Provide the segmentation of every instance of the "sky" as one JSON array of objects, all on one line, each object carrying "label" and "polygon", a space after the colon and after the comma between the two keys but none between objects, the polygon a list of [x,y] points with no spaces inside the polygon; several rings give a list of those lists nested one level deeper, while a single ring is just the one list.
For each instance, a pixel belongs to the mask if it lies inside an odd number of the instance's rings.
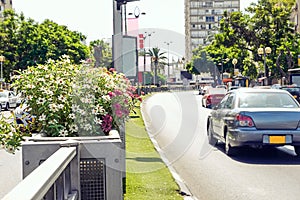
[{"label": "sky", "polygon": [[[93,40],[111,38],[113,31],[113,0],[34,0],[13,0],[13,7],[17,13],[23,12],[26,18],[31,18],[40,23],[46,19],[50,19],[60,25],[66,25],[71,30],[80,32],[87,37],[88,42]],[[152,29],[150,28],[169,30],[184,35],[184,0],[142,0],[138,1],[127,3],[127,13],[133,13],[137,6],[141,12],[145,12],[147,14],[139,16],[139,25],[140,29]],[[257,2],[257,0],[241,0],[241,10],[250,5],[251,2]]]}]

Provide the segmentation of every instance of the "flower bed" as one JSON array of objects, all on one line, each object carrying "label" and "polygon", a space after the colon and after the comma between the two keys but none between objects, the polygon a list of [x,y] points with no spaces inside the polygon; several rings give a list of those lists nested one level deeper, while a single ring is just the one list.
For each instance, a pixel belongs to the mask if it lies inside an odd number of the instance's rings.
[{"label": "flower bed", "polygon": [[[133,109],[137,100],[141,98],[135,94],[136,88],[131,85],[129,80],[122,74],[117,73],[113,70],[108,70],[105,68],[92,68],[84,64],[80,65],[73,65],[70,61],[67,56],[63,56],[59,61],[49,60],[47,64],[29,68],[18,75],[14,76],[13,88],[22,93],[30,109],[30,113],[35,116],[35,120],[31,127],[36,132],[42,133],[46,136],[53,137],[59,136],[64,137],[96,135],[107,135],[111,129],[118,129],[121,123],[128,118],[129,114]],[[8,151],[13,151],[19,147],[20,143],[9,142],[17,135],[23,136],[15,123],[10,123],[11,127],[9,133],[1,134],[1,143]]]}]

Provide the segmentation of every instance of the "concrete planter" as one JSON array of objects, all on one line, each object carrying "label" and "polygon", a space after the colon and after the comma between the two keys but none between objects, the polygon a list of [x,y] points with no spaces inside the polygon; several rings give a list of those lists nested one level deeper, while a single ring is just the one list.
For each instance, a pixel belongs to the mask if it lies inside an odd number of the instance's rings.
[{"label": "concrete planter", "polygon": [[77,154],[70,164],[69,174],[71,180],[69,184],[72,191],[78,191],[79,195],[79,199],[87,200],[92,199],[103,199],[114,200],[123,199],[125,179],[125,135],[124,129],[119,132],[114,131],[108,136],[84,137],[42,137],[40,136],[28,137],[22,145],[22,159],[23,179],[61,147],[66,146],[77,146]]}]

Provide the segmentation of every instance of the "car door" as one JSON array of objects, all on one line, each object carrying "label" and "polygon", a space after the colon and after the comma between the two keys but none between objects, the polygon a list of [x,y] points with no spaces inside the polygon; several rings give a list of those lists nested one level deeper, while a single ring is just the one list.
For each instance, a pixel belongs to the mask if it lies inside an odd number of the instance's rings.
[{"label": "car door", "polygon": [[217,135],[217,137],[221,136],[221,128],[220,124],[221,120],[221,113],[224,108],[229,95],[226,95],[219,104],[215,107],[213,112],[212,113],[212,117],[213,129],[214,133],[218,134]]},{"label": "car door", "polygon": [[9,101],[10,107],[16,107],[17,100],[17,96],[11,91],[9,93]]},{"label": "car door", "polygon": [[228,97],[225,103],[224,104],[223,109],[220,111],[219,116],[220,133],[221,137],[225,138],[224,137],[224,129],[226,126],[227,119],[229,115],[229,114],[234,108],[235,98],[235,94],[233,93],[231,93]]}]

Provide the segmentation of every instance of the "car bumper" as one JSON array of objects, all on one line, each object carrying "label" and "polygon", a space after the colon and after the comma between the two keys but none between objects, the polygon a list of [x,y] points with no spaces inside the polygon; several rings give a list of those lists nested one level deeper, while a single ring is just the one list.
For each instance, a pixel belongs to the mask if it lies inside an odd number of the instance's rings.
[{"label": "car bumper", "polygon": [[291,145],[300,146],[300,129],[294,130],[247,130],[233,129],[228,132],[229,140],[231,146],[244,146],[263,145],[270,146],[268,145],[274,146]]}]

